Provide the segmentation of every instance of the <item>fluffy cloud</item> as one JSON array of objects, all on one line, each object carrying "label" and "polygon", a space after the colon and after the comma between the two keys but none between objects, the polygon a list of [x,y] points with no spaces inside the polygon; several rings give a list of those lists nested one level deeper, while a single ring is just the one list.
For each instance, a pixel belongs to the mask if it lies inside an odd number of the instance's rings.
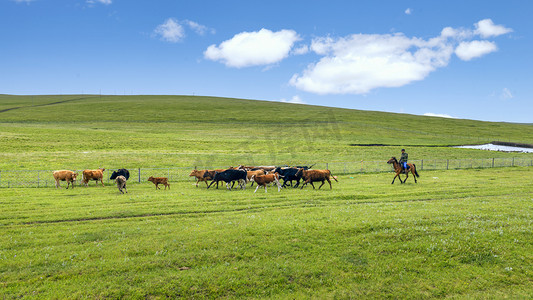
[{"label": "fluffy cloud", "polygon": [[334,39],[330,38],[320,38],[313,41],[311,49],[318,54],[325,55],[319,62],[312,64],[301,74],[294,75],[290,80],[290,84],[305,91],[321,94],[364,94],[375,88],[382,87],[397,87],[405,85],[411,82],[424,79],[432,70],[447,65],[454,48],[446,44],[444,39],[434,39],[426,41],[418,38],[409,38],[401,34],[389,35],[391,34],[379,35],[356,34],[345,38]]},{"label": "fluffy cloud", "polygon": [[183,27],[179,24],[177,20],[169,18],[162,24],[158,25],[154,32],[156,35],[160,36],[162,40],[169,42],[175,43],[181,41],[185,37],[185,33]]},{"label": "fluffy cloud", "polygon": [[244,67],[275,64],[288,56],[293,46],[300,38],[296,32],[292,30],[283,30],[275,32],[265,29],[254,32],[243,32],[236,35],[232,38],[223,42],[219,45],[210,45],[204,53],[204,58],[216,61],[220,61],[230,67],[242,68]]},{"label": "fluffy cloud", "polygon": [[407,8],[404,12],[405,14],[410,15],[412,14],[412,9],[411,8]]},{"label": "fluffy cloud", "polygon": [[456,49],[455,53],[461,60],[468,61],[474,58],[480,57],[489,53],[499,50],[494,42],[486,41],[481,41],[475,40],[477,41],[465,42],[461,42]]},{"label": "fluffy cloud", "polygon": [[490,31],[492,36],[505,33],[511,31],[502,26],[493,24],[489,18],[476,23],[477,30],[444,28],[438,36],[428,39],[414,37],[410,38],[402,34],[356,34],[339,38],[317,38],[313,40],[310,49],[316,53],[323,56],[319,61],[311,64],[301,73],[293,75],[288,84],[305,91],[320,94],[365,94],[376,88],[385,87],[400,87],[425,78],[432,72],[441,67],[447,66],[454,53],[461,59],[466,61],[496,51],[497,47],[494,42],[486,41],[468,41],[477,35],[488,36]]},{"label": "fluffy cloud", "polygon": [[505,26],[499,25],[495,25],[491,19],[485,19],[476,23],[475,26],[476,28],[475,33],[480,35],[481,37],[485,38],[502,35],[507,33],[512,32],[512,29],[504,27]]},{"label": "fluffy cloud", "polygon": [[154,32],[155,36],[160,36],[161,39],[165,41],[174,43],[182,41],[186,35],[184,26],[189,28],[199,35],[205,35],[206,32],[215,33],[214,29],[209,28],[196,22],[188,20],[180,21],[173,18],[169,18],[162,24],[158,25]]}]

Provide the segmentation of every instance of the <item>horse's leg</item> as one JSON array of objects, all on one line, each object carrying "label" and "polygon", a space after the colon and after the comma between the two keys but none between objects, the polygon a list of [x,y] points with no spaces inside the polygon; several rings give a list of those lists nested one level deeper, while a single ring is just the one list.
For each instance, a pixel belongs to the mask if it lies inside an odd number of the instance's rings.
[{"label": "horse's leg", "polygon": [[415,171],[414,167],[411,168],[411,172],[413,175],[413,177],[415,181],[415,183],[417,183],[416,174],[415,176],[416,169]]},{"label": "horse's leg", "polygon": [[[398,178],[399,174],[400,173],[396,173],[396,175],[395,175],[391,184],[394,184],[394,182],[397,176]],[[400,180],[401,182],[401,177]]]},{"label": "horse's leg", "polygon": [[[401,183],[405,183],[407,181],[408,177],[408,172],[406,172],[406,177],[404,181]],[[400,180],[401,182],[401,177]]]}]

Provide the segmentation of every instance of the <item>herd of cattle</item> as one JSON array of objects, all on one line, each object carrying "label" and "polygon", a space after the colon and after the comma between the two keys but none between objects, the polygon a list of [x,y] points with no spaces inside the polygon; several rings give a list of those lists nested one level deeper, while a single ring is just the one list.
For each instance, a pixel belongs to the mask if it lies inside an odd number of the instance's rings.
[{"label": "herd of cattle", "polygon": [[[194,170],[188,175],[197,179],[196,188],[199,182],[205,182],[208,190],[215,182],[217,189],[220,181],[226,183],[227,189],[231,190],[237,182],[241,189],[245,189],[247,183],[251,182],[251,185],[257,184],[255,191],[260,187],[264,187],[266,193],[267,191],[267,186],[274,183],[278,188],[278,192],[283,188],[289,186],[302,188],[309,183],[315,190],[314,182],[321,182],[319,189],[328,181],[331,190],[331,178],[338,182],[336,176],[332,176],[330,170],[314,170],[307,166],[287,167],[265,166],[245,166],[241,165],[237,167],[231,167],[227,169],[205,170]],[[60,170],[52,172],[56,183],[56,188],[60,188],[60,181],[67,181],[67,190],[72,184],[72,188],[77,179],[78,173],[68,170]],[[117,187],[121,193],[127,192],[126,183],[130,176],[128,169],[120,169],[112,172],[110,179],[115,181]],[[93,180],[98,184],[99,180],[104,187],[103,178],[103,173],[106,169],[102,168],[94,170],[84,170],[82,173],[82,184],[88,187],[88,183]],[[170,189],[170,185],[167,177],[149,177],[147,181],[151,181],[155,186],[159,190],[159,183]],[[283,179],[283,184],[280,183],[280,179]],[[304,182],[300,187],[300,181]]]}]

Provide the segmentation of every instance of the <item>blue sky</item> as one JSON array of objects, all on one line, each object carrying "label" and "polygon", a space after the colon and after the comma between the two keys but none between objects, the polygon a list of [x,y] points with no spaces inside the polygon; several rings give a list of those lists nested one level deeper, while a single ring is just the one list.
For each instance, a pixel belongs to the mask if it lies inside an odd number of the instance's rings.
[{"label": "blue sky", "polygon": [[0,0],[0,93],[7,94],[147,94],[202,95],[289,102],[349,108],[480,120],[533,123],[533,56],[533,21],[533,1],[313,1],[177,1],[73,0]]}]

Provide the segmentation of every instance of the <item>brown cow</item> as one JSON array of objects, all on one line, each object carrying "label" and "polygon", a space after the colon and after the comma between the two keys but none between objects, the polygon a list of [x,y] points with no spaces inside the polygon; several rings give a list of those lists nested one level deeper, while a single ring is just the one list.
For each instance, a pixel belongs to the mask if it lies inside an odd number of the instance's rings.
[{"label": "brown cow", "polygon": [[72,182],[72,189],[74,186],[74,182],[76,181],[78,173],[68,170],[58,170],[53,172],[53,175],[56,182],[56,188],[60,188],[60,181],[67,181],[67,190]]},{"label": "brown cow", "polygon": [[196,183],[196,187],[198,187],[198,183],[201,181],[205,182],[207,187],[208,184],[207,181],[210,180],[212,180],[212,177],[208,176],[209,177],[204,177],[204,174],[209,171],[207,170],[199,170],[195,169],[188,175],[191,176],[195,176],[197,180]]},{"label": "brown cow", "polygon": [[97,181],[98,182],[100,180],[102,184],[102,186],[104,186],[103,179],[103,173],[105,170],[105,168],[99,168],[101,169],[93,170],[89,170],[87,169],[83,171],[83,182],[87,187],[90,180],[94,180],[96,181],[96,185],[98,185]]},{"label": "brown cow", "polygon": [[117,187],[122,194],[124,194],[123,189],[128,193],[126,186],[126,184],[127,180],[125,176],[124,176],[121,175],[116,177],[115,181],[117,185]]},{"label": "brown cow", "polygon": [[253,176],[256,176],[265,175],[265,171],[263,170],[257,170],[253,171],[247,171],[247,182],[252,182],[251,186],[253,186],[253,185],[255,181],[253,180]]},{"label": "brown cow", "polygon": [[271,173],[273,174],[261,175],[254,175],[251,177],[257,184],[256,191],[255,189],[254,194],[260,186],[264,186],[265,190],[265,194],[267,191],[267,184],[269,184],[273,182],[276,183],[279,192],[281,188],[281,184],[279,182],[279,174],[277,173]]},{"label": "brown cow", "polygon": [[164,177],[155,177],[155,178],[151,176],[151,177],[148,178],[148,181],[150,181],[155,184],[156,188],[157,189],[161,189],[157,186],[160,184],[166,185],[165,186],[165,190],[167,189],[167,185],[170,190],[170,185],[168,182],[168,178]]},{"label": "brown cow", "polygon": [[300,173],[304,182],[305,183],[301,186],[301,190],[306,184],[310,183],[313,187],[314,190],[315,188],[312,182],[316,182],[321,181],[322,183],[319,188],[319,189],[324,185],[326,180],[329,184],[331,190],[332,188],[330,178],[331,177],[336,181],[338,182],[336,176],[331,176],[331,172],[328,170],[310,170],[298,169],[300,170],[296,173],[297,177]]}]

